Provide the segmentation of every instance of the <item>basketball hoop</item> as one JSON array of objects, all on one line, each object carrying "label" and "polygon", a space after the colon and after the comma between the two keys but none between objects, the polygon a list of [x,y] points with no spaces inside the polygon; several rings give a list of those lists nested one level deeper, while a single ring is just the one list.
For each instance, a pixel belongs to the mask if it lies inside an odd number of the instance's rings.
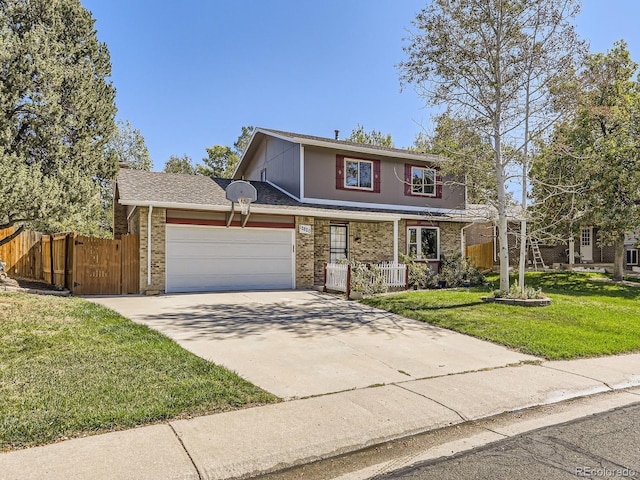
[{"label": "basketball hoop", "polygon": [[244,227],[248,221],[250,213],[250,203],[257,201],[257,192],[254,186],[248,182],[243,180],[238,180],[230,183],[226,189],[226,197],[231,203],[231,210],[227,215],[226,223],[228,228],[232,224],[234,213],[235,204],[238,204],[240,208],[240,212],[243,218],[241,226]]},{"label": "basketball hoop", "polygon": [[252,200],[251,198],[247,197],[239,197],[237,203],[239,204],[241,213],[242,215],[246,215],[249,211],[250,204]]}]

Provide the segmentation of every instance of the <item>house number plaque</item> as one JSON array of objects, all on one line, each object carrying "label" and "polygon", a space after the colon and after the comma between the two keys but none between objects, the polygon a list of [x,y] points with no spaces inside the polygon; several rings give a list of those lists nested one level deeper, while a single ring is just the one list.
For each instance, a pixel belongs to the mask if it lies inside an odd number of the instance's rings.
[{"label": "house number plaque", "polygon": [[302,234],[310,234],[312,233],[312,229],[311,225],[305,225],[301,224],[300,226],[299,224],[299,233]]}]

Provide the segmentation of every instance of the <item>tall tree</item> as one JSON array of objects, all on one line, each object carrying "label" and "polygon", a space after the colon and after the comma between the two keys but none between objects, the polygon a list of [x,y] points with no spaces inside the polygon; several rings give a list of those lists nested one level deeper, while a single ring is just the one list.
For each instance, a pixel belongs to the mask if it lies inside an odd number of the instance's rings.
[{"label": "tall tree", "polygon": [[214,145],[215,146],[206,149],[208,156],[209,157],[201,159],[204,165],[197,165],[197,174],[212,177],[229,178],[231,177],[239,160],[239,158],[231,147],[220,145]]},{"label": "tall tree", "polygon": [[[115,91],[110,81],[111,67],[108,48],[97,39],[92,16],[77,0],[5,0],[0,3],[0,126],[0,228],[18,226],[17,234],[26,226],[55,231],[66,219],[86,217],[100,201],[99,189],[102,182],[113,177],[116,167],[115,159],[105,156],[105,145],[114,130]],[[0,238],[0,246],[12,238]]]},{"label": "tall tree", "polygon": [[203,165],[197,165],[197,174],[216,177],[231,178],[239,161],[246,149],[254,131],[254,126],[242,126],[242,132],[234,144],[233,148],[221,145],[215,145],[206,149],[208,156],[202,159]]},{"label": "tall tree", "polygon": [[193,163],[191,158],[186,154],[181,157],[173,155],[165,162],[164,173],[180,173],[194,175],[197,173],[197,170]]},{"label": "tall tree", "polygon": [[[550,94],[573,69],[575,59],[581,47],[570,21],[578,12],[578,0],[432,0],[431,4],[419,13],[413,23],[418,32],[411,35],[409,44],[403,48],[408,58],[399,65],[402,85],[415,84],[429,105],[448,106],[452,118],[465,121],[483,137],[488,139],[493,151],[492,169],[494,177],[495,204],[498,214],[500,276],[500,288],[506,290],[509,286],[508,272],[509,258],[507,235],[508,180],[523,158],[528,159],[530,141],[541,137],[564,112],[560,105],[551,104]],[[523,184],[523,208],[525,208],[528,186]],[[525,177],[529,168],[527,163],[524,167]],[[521,228],[526,236],[526,223]]]},{"label": "tall tree", "polygon": [[[624,272],[624,234],[636,229],[640,222],[640,116],[640,82],[637,77],[638,65],[631,59],[625,43],[621,41],[605,54],[594,54],[589,57],[576,83],[580,89],[577,108],[570,120],[558,126],[552,142],[543,156],[544,161],[534,169],[535,176],[540,182],[533,191],[538,197],[550,197],[558,209],[576,214],[562,222],[552,223],[556,217],[549,208],[544,210],[547,223],[563,228],[574,228],[590,224],[599,227],[599,243],[613,244],[615,252],[614,279],[622,280]],[[579,195],[561,189],[567,178],[576,185]]]},{"label": "tall tree", "polygon": [[125,121],[119,120],[117,123],[117,128],[107,144],[107,148],[120,164],[126,163],[129,168],[138,170],[151,171],[153,166],[149,154],[144,138],[138,129],[134,129],[129,120]]},{"label": "tall tree", "polygon": [[357,143],[373,145],[385,147],[393,147],[393,143],[391,134],[382,134],[381,131],[372,130],[369,132],[366,131],[363,125],[358,124],[356,128],[352,130],[351,135],[344,140]]},{"label": "tall tree", "polygon": [[[449,111],[435,117],[435,128],[432,134],[421,132],[416,136],[412,150],[443,156],[452,160],[442,165],[443,173],[454,179],[462,179],[462,184],[467,188],[468,202],[473,203],[490,203],[495,202],[495,181],[492,174],[493,156],[491,147],[472,127],[469,123],[462,119],[453,118]],[[461,181],[451,180],[453,184],[460,185]]]},{"label": "tall tree", "polygon": [[234,144],[234,150],[236,155],[241,158],[248,146],[250,140],[255,130],[255,126],[242,126],[241,129],[242,132]]}]

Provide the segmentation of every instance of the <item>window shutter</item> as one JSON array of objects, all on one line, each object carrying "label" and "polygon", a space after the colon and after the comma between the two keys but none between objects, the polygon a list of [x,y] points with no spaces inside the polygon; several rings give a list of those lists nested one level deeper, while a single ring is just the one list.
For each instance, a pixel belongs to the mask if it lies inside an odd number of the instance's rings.
[{"label": "window shutter", "polygon": [[405,187],[404,185],[405,196],[412,196],[412,188],[411,169],[411,165],[407,164],[405,164],[405,170],[404,175]]},{"label": "window shutter", "polygon": [[344,183],[344,156],[340,155],[336,155],[336,189],[345,190]]},{"label": "window shutter", "polygon": [[381,173],[381,164],[380,160],[375,160],[373,163],[373,189],[374,193],[380,193],[381,187],[381,177],[380,179]]},{"label": "window shutter", "polygon": [[436,174],[435,178],[436,186],[436,190],[435,188],[436,193],[435,198],[442,198],[442,177],[441,177],[439,169],[436,169]]}]

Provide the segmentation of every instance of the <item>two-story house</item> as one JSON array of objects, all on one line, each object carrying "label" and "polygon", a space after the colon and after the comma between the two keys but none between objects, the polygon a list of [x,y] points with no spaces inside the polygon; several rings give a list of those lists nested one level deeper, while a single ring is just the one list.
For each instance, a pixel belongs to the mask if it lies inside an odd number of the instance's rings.
[{"label": "two-story house", "polygon": [[257,195],[247,215],[241,215],[226,197],[226,189],[233,180],[122,169],[117,178],[114,211],[114,234],[134,233],[140,235],[140,290],[175,292],[229,290],[309,288],[322,283],[324,264],[346,258],[373,263],[398,260],[399,254],[409,254],[437,268],[441,255],[462,252],[464,248],[464,228],[472,221],[466,214],[465,188],[439,175],[444,158],[410,151],[257,128],[234,174],[234,180],[244,179],[255,187]]}]

